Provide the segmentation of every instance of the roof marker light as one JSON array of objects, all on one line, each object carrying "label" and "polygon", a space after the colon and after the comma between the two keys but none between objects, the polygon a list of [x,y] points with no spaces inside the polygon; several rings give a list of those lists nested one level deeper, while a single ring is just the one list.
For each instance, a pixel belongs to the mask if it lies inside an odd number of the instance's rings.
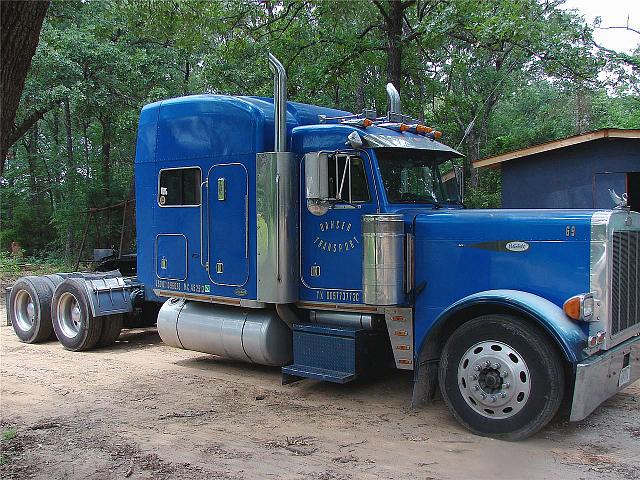
[{"label": "roof marker light", "polygon": [[399,125],[399,129],[401,133],[402,132],[410,130],[411,127],[409,125],[402,123]]},{"label": "roof marker light", "polygon": [[350,125],[355,126],[366,128],[372,125],[373,125],[373,121],[367,118],[359,118],[355,119],[351,119],[343,120],[342,121],[341,123]]},{"label": "roof marker light", "polygon": [[434,130],[432,128],[424,125],[419,124],[417,125],[416,126],[416,132],[422,134],[430,133]]}]

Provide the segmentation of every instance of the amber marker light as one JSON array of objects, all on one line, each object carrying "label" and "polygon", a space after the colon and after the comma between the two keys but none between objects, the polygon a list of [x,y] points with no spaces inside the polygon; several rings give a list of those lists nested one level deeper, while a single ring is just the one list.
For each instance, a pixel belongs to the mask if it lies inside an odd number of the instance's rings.
[{"label": "amber marker light", "polygon": [[432,132],[433,130],[432,128],[424,125],[417,125],[416,128],[417,133],[424,134]]},{"label": "amber marker light", "polygon": [[343,124],[366,128],[367,127],[371,126],[374,122],[371,120],[367,118],[353,118],[349,119],[343,120],[340,122]]},{"label": "amber marker light", "polygon": [[399,125],[399,129],[401,132],[408,131],[411,127],[409,125],[402,123]]},{"label": "amber marker light", "polygon": [[564,312],[571,318],[575,320],[580,320],[580,300],[579,296],[571,298],[564,303],[563,308]]},{"label": "amber marker light", "polygon": [[434,131],[433,134],[435,139],[440,139],[442,136],[442,132],[440,131]]}]

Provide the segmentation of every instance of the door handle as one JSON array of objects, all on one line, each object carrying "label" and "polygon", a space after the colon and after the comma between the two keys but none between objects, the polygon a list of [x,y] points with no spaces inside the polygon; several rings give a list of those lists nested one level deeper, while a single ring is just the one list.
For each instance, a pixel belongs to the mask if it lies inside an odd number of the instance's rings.
[{"label": "door handle", "polygon": [[204,199],[205,201],[204,189],[205,185],[208,189],[208,180],[203,181],[205,182],[201,182],[200,189],[200,260],[201,266],[205,268],[208,272],[208,257],[206,262],[203,262],[204,257],[203,252],[203,246],[204,242],[203,240],[204,228],[203,207]]}]

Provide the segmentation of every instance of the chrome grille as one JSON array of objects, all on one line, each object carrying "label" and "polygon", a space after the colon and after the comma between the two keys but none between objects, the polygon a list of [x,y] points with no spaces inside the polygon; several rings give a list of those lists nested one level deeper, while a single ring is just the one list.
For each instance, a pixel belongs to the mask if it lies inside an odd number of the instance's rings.
[{"label": "chrome grille", "polygon": [[612,322],[610,334],[615,335],[630,327],[640,323],[640,231],[613,231],[612,256],[611,313]]}]

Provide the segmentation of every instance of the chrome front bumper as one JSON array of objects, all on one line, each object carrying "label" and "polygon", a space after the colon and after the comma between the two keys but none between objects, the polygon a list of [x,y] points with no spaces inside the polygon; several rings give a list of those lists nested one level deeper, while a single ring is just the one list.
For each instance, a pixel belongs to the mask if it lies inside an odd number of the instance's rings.
[{"label": "chrome front bumper", "polygon": [[591,357],[577,365],[573,399],[570,417],[570,421],[578,421],[584,419],[603,402],[640,378],[640,336],[635,336],[600,355]]}]

